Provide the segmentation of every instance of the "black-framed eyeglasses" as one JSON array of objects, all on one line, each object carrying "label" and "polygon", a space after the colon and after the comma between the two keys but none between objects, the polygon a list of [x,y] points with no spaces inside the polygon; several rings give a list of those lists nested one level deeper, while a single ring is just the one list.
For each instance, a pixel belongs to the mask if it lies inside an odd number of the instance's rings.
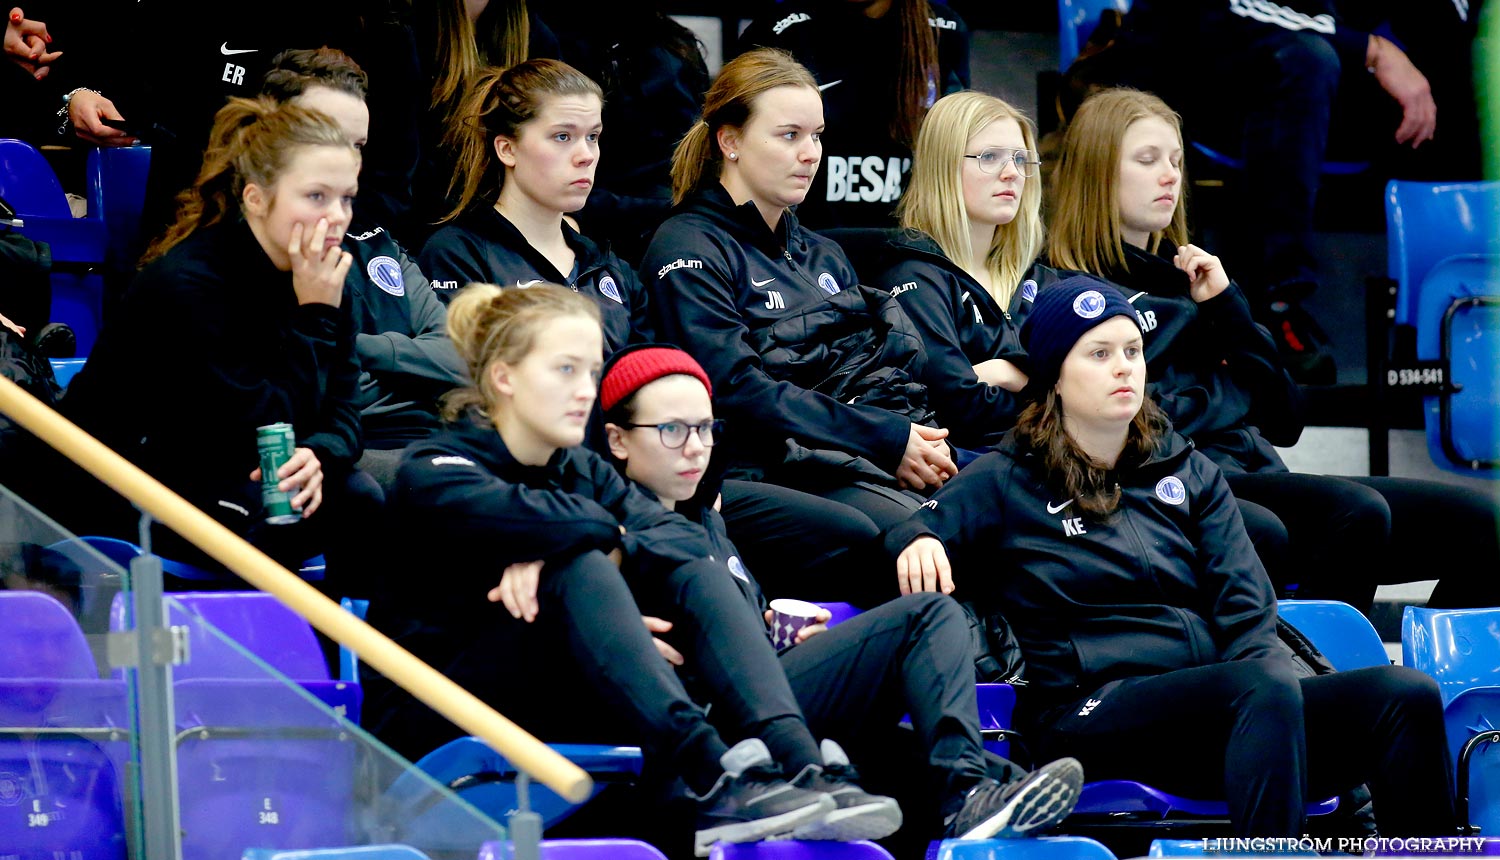
[{"label": "black-framed eyeglasses", "polygon": [[962,157],[976,160],[981,171],[987,174],[998,174],[1007,163],[1014,163],[1017,172],[1026,177],[1037,176],[1041,162],[1039,154],[1033,151],[1014,149],[990,148],[976,154],[966,154]]},{"label": "black-framed eyeglasses", "polygon": [[691,433],[697,432],[700,443],[706,447],[713,447],[717,436],[722,433],[724,424],[723,418],[694,424],[678,421],[649,424],[623,423],[619,425],[628,428],[653,428],[657,429],[662,445],[670,449],[678,449],[684,447]]}]

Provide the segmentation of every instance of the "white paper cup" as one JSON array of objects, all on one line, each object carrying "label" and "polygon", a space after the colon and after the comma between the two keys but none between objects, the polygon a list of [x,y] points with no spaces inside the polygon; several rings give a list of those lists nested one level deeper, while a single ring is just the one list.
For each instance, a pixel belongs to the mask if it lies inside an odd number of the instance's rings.
[{"label": "white paper cup", "polygon": [[804,628],[816,622],[823,610],[816,604],[802,600],[782,598],[770,601],[769,606],[773,613],[772,624],[772,642],[777,651],[782,651],[795,645],[797,633]]}]

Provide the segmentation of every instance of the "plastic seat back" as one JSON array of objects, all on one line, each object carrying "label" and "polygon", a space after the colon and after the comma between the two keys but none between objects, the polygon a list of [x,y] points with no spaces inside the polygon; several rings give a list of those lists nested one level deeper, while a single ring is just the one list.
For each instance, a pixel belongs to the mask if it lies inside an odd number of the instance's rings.
[{"label": "plastic seat back", "polygon": [[1099,22],[1101,12],[1114,8],[1122,13],[1129,12],[1130,0],[1058,0],[1059,33],[1059,71],[1066,72]]},{"label": "plastic seat back", "polygon": [[1393,180],[1386,185],[1388,276],[1399,284],[1395,322],[1402,325],[1415,325],[1418,306],[1418,288],[1428,273],[1438,262],[1457,254],[1500,254],[1500,181],[1453,183],[1433,183]]},{"label": "plastic seat back", "polygon": [[99,147],[90,152],[87,163],[90,197],[90,213],[99,213],[107,233],[106,261],[114,268],[122,270],[133,268],[143,249],[139,236],[152,150],[147,146]]},{"label": "plastic seat back", "polygon": [[1092,839],[1076,836],[1056,836],[1051,837],[1005,840],[945,840],[939,844],[936,860],[1114,860],[1115,856],[1106,846]]},{"label": "plastic seat back", "polygon": [[301,850],[256,849],[245,851],[240,860],[431,860],[426,854],[410,846],[393,844],[336,848],[325,848]]},{"label": "plastic seat back", "polygon": [[16,139],[0,138],[0,194],[23,219],[31,217],[73,218],[65,193],[51,166],[40,152],[29,144]]},{"label": "plastic seat back", "polygon": [[[182,607],[200,616],[211,625],[287,677],[299,681],[328,681],[331,676],[312,628],[308,622],[270,594],[259,592],[183,592],[170,596]],[[199,677],[228,678],[238,677],[263,678],[263,673],[240,654],[226,648],[218,637],[194,635],[192,643],[191,661],[175,671],[178,680]],[[186,623],[177,617],[174,607],[172,623]]]},{"label": "plastic seat back", "polygon": [[715,843],[710,852],[710,860],[892,860],[891,855],[875,843],[866,841],[848,842],[780,840],[772,841],[741,843]]},{"label": "plastic seat back", "polygon": [[[465,828],[472,826],[472,817],[460,816],[451,804],[432,806],[431,780],[453,788],[461,799],[495,821],[505,821],[518,807],[514,783],[516,769],[506,758],[475,737],[462,737],[446,744],[415,762],[422,775],[407,773],[399,777],[385,794],[385,805],[402,824],[401,837],[427,846],[462,841]],[[613,783],[632,782],[641,774],[642,754],[638,747],[578,744],[550,744],[553,749],[595,777],[593,798]],[[535,782],[530,789],[531,809],[542,817],[545,826],[553,826],[580,808]]]},{"label": "plastic seat back", "polygon": [[1473,687],[1458,693],[1444,708],[1444,721],[1461,802],[1459,810],[1467,816],[1467,823],[1479,827],[1482,834],[1500,833],[1500,745],[1490,741],[1476,743],[1466,762],[1460,767],[1461,753],[1470,740],[1480,733],[1500,729],[1500,687]]},{"label": "plastic seat back", "polygon": [[[540,860],[667,860],[662,852],[648,843],[628,839],[603,838],[599,839],[571,839],[543,840],[540,844]],[[479,860],[513,860],[514,852],[511,842],[490,841],[483,844],[479,853]]]},{"label": "plastic seat back", "polygon": [[826,626],[831,628],[860,614],[863,611],[849,603],[837,602],[818,602],[818,605],[830,612],[831,617]]},{"label": "plastic seat back", "polygon": [[1500,686],[1500,608],[1480,609],[1436,609],[1408,606],[1403,613],[1402,647],[1403,664],[1428,674],[1438,682],[1445,706],[1462,692],[1470,688]]},{"label": "plastic seat back", "polygon": [[1278,614],[1306,635],[1337,670],[1344,671],[1361,668],[1390,665],[1390,661],[1380,637],[1368,620],[1353,607],[1340,601],[1317,600],[1283,600],[1278,602]]},{"label": "plastic seat back", "polygon": [[1010,758],[1010,742],[998,734],[1012,727],[1012,718],[1016,697],[1015,689],[1011,684],[999,683],[980,683],[975,685],[981,732],[985,737],[984,745],[987,750],[1005,758]]},{"label": "plastic seat back", "polygon": [[[129,720],[125,686],[119,682],[99,679],[95,661],[77,621],[61,603],[47,594],[33,591],[0,591],[0,847],[4,856],[34,857],[75,856],[124,860],[126,853],[120,782],[128,752]],[[34,735],[27,728],[69,729],[67,734]]]},{"label": "plastic seat back", "polygon": [[0,591],[0,679],[97,679],[99,675],[94,658],[77,620],[59,601],[47,594],[36,591]]},{"label": "plastic seat back", "polygon": [[1424,398],[1424,420],[1429,453],[1436,466],[1461,474],[1500,478],[1500,377],[1495,370],[1500,367],[1500,255],[1462,254],[1443,259],[1431,268],[1416,291],[1417,359],[1444,361],[1448,383],[1457,389]]}]

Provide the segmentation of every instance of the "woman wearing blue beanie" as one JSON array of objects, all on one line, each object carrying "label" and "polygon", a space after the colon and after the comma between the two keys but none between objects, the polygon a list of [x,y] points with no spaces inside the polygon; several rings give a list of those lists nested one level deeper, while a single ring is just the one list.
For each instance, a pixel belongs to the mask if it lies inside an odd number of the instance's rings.
[{"label": "woman wearing blue beanie", "polygon": [[1092,779],[1136,779],[1190,798],[1226,798],[1236,836],[1289,837],[1304,833],[1304,801],[1369,784],[1382,836],[1450,835],[1456,823],[1440,698],[1433,680],[1411,669],[1387,666],[1301,678],[1276,632],[1276,605],[1269,580],[1250,543],[1235,502],[1217,466],[1169,428],[1162,411],[1147,397],[1142,332],[1135,310],[1115,287],[1087,275],[1076,275],[1040,292],[1020,335],[1031,360],[1027,400],[1015,429],[992,451],[966,468],[887,538],[903,591],[949,590],[1009,619],[1026,658],[1026,686],[1018,689],[1017,723],[1036,740],[1038,757],[1076,756]]}]

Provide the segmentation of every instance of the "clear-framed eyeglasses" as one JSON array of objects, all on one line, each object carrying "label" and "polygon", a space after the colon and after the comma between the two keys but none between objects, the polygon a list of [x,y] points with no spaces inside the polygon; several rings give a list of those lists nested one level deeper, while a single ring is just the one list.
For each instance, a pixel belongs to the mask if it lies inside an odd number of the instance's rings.
[{"label": "clear-framed eyeglasses", "polygon": [[627,423],[620,425],[629,428],[655,428],[658,432],[662,446],[671,449],[680,449],[686,444],[691,433],[697,433],[700,443],[705,447],[712,447],[716,441],[716,437],[722,433],[724,424],[723,418],[694,424],[679,421],[650,424]]},{"label": "clear-framed eyeglasses", "polygon": [[987,174],[999,174],[1007,163],[1013,163],[1018,173],[1026,177],[1033,177],[1038,174],[1041,161],[1037,152],[1017,149],[988,148],[977,154],[965,154],[963,158],[975,160],[981,171]]}]

